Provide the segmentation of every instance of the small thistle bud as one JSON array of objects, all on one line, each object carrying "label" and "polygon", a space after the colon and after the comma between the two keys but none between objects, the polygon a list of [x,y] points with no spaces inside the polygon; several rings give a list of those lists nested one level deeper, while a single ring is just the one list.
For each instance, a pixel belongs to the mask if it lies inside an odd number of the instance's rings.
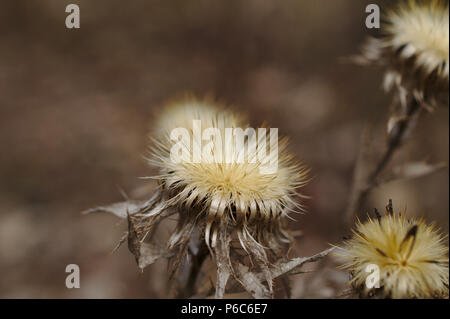
[{"label": "small thistle bud", "polygon": [[381,27],[382,33],[380,38],[370,38],[363,48],[363,57],[360,58],[360,62],[371,64],[380,65],[386,68],[384,83],[386,91],[396,86],[399,91],[401,100],[405,99],[404,94],[411,94],[419,101],[434,105],[437,101],[448,105],[449,71],[449,15],[448,2],[439,0],[422,1],[412,0],[403,2],[395,10],[390,10],[385,19],[385,23]]},{"label": "small thistle bud", "polygon": [[448,296],[449,271],[448,264],[448,248],[444,243],[445,239],[433,225],[428,225],[421,219],[407,219],[404,215],[387,212],[384,216],[378,214],[375,219],[370,218],[364,223],[358,222],[353,232],[352,238],[344,242],[344,246],[340,255],[350,261],[341,267],[348,269],[352,277],[350,282],[355,293],[364,298],[370,297],[385,298],[443,298]]}]

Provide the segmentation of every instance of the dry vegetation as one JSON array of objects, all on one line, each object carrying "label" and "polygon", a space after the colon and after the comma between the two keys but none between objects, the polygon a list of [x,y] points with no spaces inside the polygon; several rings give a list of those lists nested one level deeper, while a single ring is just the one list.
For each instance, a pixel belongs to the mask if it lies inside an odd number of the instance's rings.
[{"label": "dry vegetation", "polygon": [[[339,243],[349,232],[349,199],[355,190],[354,167],[360,158],[382,159],[386,141],[386,123],[390,117],[392,96],[381,91],[382,71],[341,62],[343,58],[357,53],[369,31],[363,27],[366,1],[345,0],[335,1],[216,1],[135,1],[127,5],[117,0],[78,1],[82,13],[81,30],[64,29],[64,3],[57,0],[38,1],[4,1],[0,6],[0,146],[0,272],[5,275],[0,282],[0,297],[53,298],[161,298],[177,295],[167,285],[167,264],[162,259],[141,272],[127,250],[122,248],[109,255],[127,227],[112,216],[102,215],[81,216],[80,212],[89,207],[123,200],[123,191],[131,198],[146,199],[156,185],[137,178],[158,173],[141,158],[150,142],[146,135],[166,99],[188,90],[202,96],[211,93],[248,115],[253,127],[265,121],[290,138],[289,150],[312,169],[313,180],[301,191],[312,197],[306,201],[307,212],[289,226],[298,236],[288,257],[311,256],[330,247],[328,243]],[[358,206],[362,216],[393,198],[397,209],[435,222],[448,234],[449,190],[448,168],[441,166],[449,160],[448,106],[423,113],[405,143],[385,166],[384,184],[373,183],[373,189]],[[280,281],[274,287],[274,297],[311,298],[337,297],[348,287],[348,273],[335,267],[339,262],[331,256],[301,268],[308,273],[291,276],[289,283]],[[202,271],[202,280],[196,293],[210,296],[216,270],[209,258]],[[81,269],[81,288],[69,290],[64,285],[66,264],[77,263]],[[176,222],[169,219],[157,235],[166,238]],[[366,174],[372,170],[364,165],[357,168]],[[424,162],[437,163],[439,167],[423,166]],[[417,171],[429,170],[417,178]],[[418,166],[405,167],[411,161]]]}]

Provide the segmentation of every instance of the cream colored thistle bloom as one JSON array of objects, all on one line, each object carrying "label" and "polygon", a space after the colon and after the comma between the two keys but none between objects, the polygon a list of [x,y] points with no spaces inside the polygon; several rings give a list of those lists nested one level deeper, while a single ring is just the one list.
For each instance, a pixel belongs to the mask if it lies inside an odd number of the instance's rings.
[{"label": "cream colored thistle bloom", "polygon": [[439,0],[422,1],[418,0],[402,1],[397,8],[389,11],[381,28],[381,38],[370,38],[363,48],[363,56],[361,60],[366,63],[382,65],[387,68],[384,83],[386,90],[395,87],[399,88],[401,94],[413,94],[416,99],[433,105],[438,101],[448,104],[449,62],[449,13],[448,2]]},{"label": "cream colored thistle bloom", "polygon": [[387,33],[389,37],[386,42],[395,50],[400,50],[399,54],[406,59],[413,57],[416,69],[421,69],[426,74],[430,75],[435,71],[437,76],[448,80],[449,74],[449,16],[448,5],[441,1],[434,0],[420,3],[413,1],[409,1],[407,5],[400,6],[398,10],[390,12],[388,18]]},{"label": "cream colored thistle bloom", "polygon": [[[255,298],[267,298],[273,295],[272,279],[274,273],[279,275],[278,268],[273,270],[273,264],[287,258],[287,252],[293,241],[286,224],[289,214],[302,211],[302,205],[297,202],[298,197],[304,197],[296,191],[306,184],[307,169],[286,151],[287,139],[279,139],[277,131],[267,128],[251,129],[242,118],[210,100],[201,100],[188,97],[170,103],[161,112],[153,127],[151,154],[148,158],[148,163],[158,169],[158,174],[152,177],[158,182],[158,187],[149,199],[141,201],[131,200],[91,209],[85,213],[105,211],[128,220],[128,231],[120,243],[127,241],[129,249],[135,256],[138,266],[143,269],[160,258],[169,258],[169,274],[172,279],[187,257],[194,263],[191,258],[204,258],[210,252],[217,267],[216,298],[223,298],[228,280],[232,278]],[[177,226],[163,245],[155,234],[161,222],[174,216],[177,220]],[[173,156],[181,151],[182,156]]]},{"label": "cream colored thistle bloom", "polygon": [[[449,273],[448,262],[448,247],[444,244],[445,239],[433,225],[428,225],[421,219],[407,218],[403,215],[389,214],[374,219],[370,218],[364,223],[358,222],[353,232],[353,237],[345,242],[343,256],[349,261],[343,267],[349,270],[352,276],[351,283],[357,293],[364,297],[399,298],[440,298],[448,296]],[[372,264],[379,268],[379,288],[368,288],[366,284],[367,277],[371,273],[366,271]]]},{"label": "cream colored thistle bloom", "polygon": [[[260,136],[260,130],[250,131],[239,144],[236,135],[227,135],[229,129],[245,132],[249,127],[242,119],[223,107],[207,100],[203,101],[191,98],[169,103],[156,124],[152,150],[149,163],[159,169],[159,174],[155,176],[160,186],[160,194],[159,200],[164,209],[174,211],[179,216],[177,229],[169,241],[168,247],[187,247],[194,233],[199,232],[217,262],[218,278],[215,296],[220,298],[223,294],[228,276],[236,274],[232,269],[247,264],[250,269],[256,269],[264,274],[268,291],[272,292],[272,278],[269,269],[271,263],[284,257],[293,240],[286,228],[286,221],[289,213],[302,211],[302,205],[296,202],[297,189],[305,185],[307,170],[304,165],[294,161],[293,157],[286,151],[287,139],[281,139],[268,128],[264,128],[265,134]],[[179,249],[171,259],[175,260],[173,269],[177,269],[181,259],[186,255],[186,249]],[[177,144],[189,157],[174,161],[173,149]],[[173,133],[181,128],[190,138],[179,140]],[[205,130],[214,130],[221,137],[204,138]],[[194,150],[196,146],[200,151],[199,158],[195,159]],[[262,153],[259,148],[260,144],[267,147]],[[266,169],[275,162],[275,170]],[[145,223],[141,223],[143,229],[147,229]]]},{"label": "cream colored thistle bloom", "polygon": [[[226,152],[224,138],[226,128],[245,128],[249,127],[233,114],[217,106],[209,106],[203,102],[192,100],[169,106],[158,127],[165,133],[158,141],[158,147],[154,148],[153,159],[149,161],[161,169],[160,180],[168,192],[173,195],[169,200],[171,205],[182,207],[186,210],[197,209],[198,217],[204,216],[207,221],[205,232],[206,241],[209,245],[211,226],[213,230],[211,243],[214,247],[219,225],[224,223],[235,224],[239,229],[238,234],[243,244],[245,235],[251,236],[250,227],[261,233],[269,232],[269,226],[280,222],[280,218],[285,217],[292,208],[299,207],[293,200],[297,194],[295,190],[305,184],[305,171],[304,166],[294,163],[291,155],[287,154],[285,139],[278,141],[278,161],[276,171],[268,174],[261,171],[261,166],[268,162],[269,150],[262,160],[257,160],[257,150],[244,154],[250,143],[248,138],[241,148],[237,147],[234,138],[228,143],[230,147]],[[187,128],[190,134],[194,134],[192,120],[200,120],[202,128],[217,128],[221,134],[223,141],[193,141],[202,147],[212,143],[211,151],[197,163],[190,162],[174,163],[170,155],[171,146],[175,143],[170,138],[170,132],[177,127]],[[218,153],[222,159],[228,158],[231,163],[214,163]],[[243,162],[237,162],[238,155],[247,155]],[[263,141],[270,145],[268,133]],[[255,159],[253,164],[251,159]]]}]

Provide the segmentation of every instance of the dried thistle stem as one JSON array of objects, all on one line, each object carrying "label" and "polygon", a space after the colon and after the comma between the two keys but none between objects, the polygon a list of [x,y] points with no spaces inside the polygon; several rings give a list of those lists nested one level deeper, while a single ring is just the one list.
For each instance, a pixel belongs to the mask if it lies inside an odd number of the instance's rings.
[{"label": "dried thistle stem", "polygon": [[367,176],[366,180],[361,183],[359,183],[355,180],[351,194],[350,201],[347,211],[347,221],[350,225],[354,222],[354,218],[358,215],[365,201],[372,190],[377,186],[379,176],[395,154],[401,147],[409,129],[419,114],[421,109],[421,103],[416,98],[411,97],[401,110],[401,114],[399,116],[400,120],[397,120],[392,129],[390,129],[387,141],[387,146],[382,156],[377,163],[374,170],[369,174]]}]

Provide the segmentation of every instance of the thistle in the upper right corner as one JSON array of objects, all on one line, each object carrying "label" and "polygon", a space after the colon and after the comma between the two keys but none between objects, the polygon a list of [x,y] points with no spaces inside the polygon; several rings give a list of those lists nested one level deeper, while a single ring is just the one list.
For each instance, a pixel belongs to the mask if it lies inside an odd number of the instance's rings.
[{"label": "thistle in the upper right corner", "polygon": [[406,103],[408,95],[412,96],[421,104],[428,106],[448,104],[449,76],[449,9],[447,1],[437,0],[422,1],[418,0],[402,1],[398,6],[389,10],[384,18],[385,21],[381,27],[380,36],[376,38],[372,37],[367,40],[362,49],[362,55],[356,60],[363,64],[378,65],[385,69],[384,87],[387,91],[395,87],[402,102]]},{"label": "thistle in the upper right corner", "polygon": [[[370,37],[364,44],[361,54],[353,58],[355,62],[363,65],[378,66],[384,73],[384,90],[394,92],[391,109],[387,115],[386,132],[387,133],[385,150],[380,155],[378,159],[372,160],[373,166],[366,169],[365,176],[359,177],[356,172],[363,172],[359,169],[355,169],[355,180],[350,201],[347,210],[347,221],[352,221],[355,214],[361,211],[364,202],[371,190],[384,182],[381,175],[390,162],[394,155],[411,135],[410,133],[422,115],[424,110],[430,111],[439,106],[449,105],[449,8],[448,1],[436,0],[423,1],[419,0],[404,1],[387,11],[383,18],[380,32],[377,37]],[[366,144],[361,147],[361,154],[365,154],[372,145]],[[364,167],[365,163],[357,163],[357,167]],[[428,167],[443,167],[435,164]],[[364,155],[359,157],[364,160]],[[429,172],[436,171],[432,168]],[[426,173],[416,175],[422,176]]]}]

